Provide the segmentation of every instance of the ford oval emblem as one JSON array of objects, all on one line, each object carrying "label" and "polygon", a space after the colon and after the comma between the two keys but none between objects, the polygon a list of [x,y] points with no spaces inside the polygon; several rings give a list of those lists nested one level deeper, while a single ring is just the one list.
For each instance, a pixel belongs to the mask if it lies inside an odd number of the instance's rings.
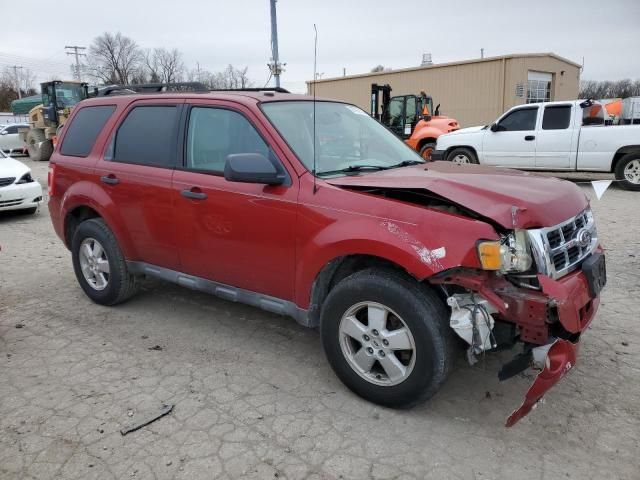
[{"label": "ford oval emblem", "polygon": [[588,247],[591,243],[592,239],[592,235],[590,231],[585,228],[581,228],[577,233],[575,238],[579,246],[583,248]]}]

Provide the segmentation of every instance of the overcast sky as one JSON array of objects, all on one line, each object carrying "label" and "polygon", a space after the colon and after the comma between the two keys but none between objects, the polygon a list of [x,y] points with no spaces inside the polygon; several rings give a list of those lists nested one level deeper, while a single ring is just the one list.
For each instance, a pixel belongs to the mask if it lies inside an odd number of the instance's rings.
[{"label": "overcast sky", "polygon": [[[640,0],[534,0],[528,1],[468,0],[464,1],[392,0],[278,0],[278,30],[281,61],[287,63],[282,85],[299,91],[313,75],[313,23],[318,27],[318,70],[325,78],[342,75],[343,67],[348,74],[365,73],[378,64],[394,69],[419,65],[423,53],[430,52],[435,63],[477,58],[483,46],[486,56],[525,52],[553,52],[579,63],[584,62],[583,79],[640,78]],[[174,47],[182,51],[187,67],[194,68],[197,61],[204,70],[217,71],[229,64],[249,67],[249,75],[257,86],[263,86],[269,76],[266,65],[270,57],[270,31],[269,0],[182,0],[175,2],[156,0],[111,0],[104,2],[57,0],[53,3],[33,0],[2,1],[0,5],[0,68],[15,64],[27,66],[42,80],[54,76],[67,75],[71,58],[64,54],[64,45],[89,46],[95,36],[104,32],[120,32],[131,37],[142,47]]]}]

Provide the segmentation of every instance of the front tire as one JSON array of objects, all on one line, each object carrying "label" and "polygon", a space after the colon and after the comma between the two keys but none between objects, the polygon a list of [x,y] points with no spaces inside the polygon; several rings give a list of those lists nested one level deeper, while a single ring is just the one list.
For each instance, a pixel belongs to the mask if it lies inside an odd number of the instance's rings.
[{"label": "front tire", "polygon": [[434,395],[446,379],[453,361],[455,346],[448,322],[448,313],[443,303],[435,293],[402,274],[386,270],[368,269],[356,273],[341,281],[329,294],[322,308],[321,321],[322,344],[331,367],[343,383],[356,394],[374,403],[389,407],[409,407],[425,401]]},{"label": "front tire", "polygon": [[44,161],[49,160],[53,152],[53,146],[52,141],[46,139],[44,131],[40,129],[30,129],[26,136],[27,150],[32,161]]},{"label": "front tire", "polygon": [[113,305],[123,302],[136,293],[138,285],[137,278],[128,271],[126,262],[114,235],[102,219],[94,218],[80,223],[73,236],[71,249],[74,272],[81,287],[87,296],[96,303],[104,305]]},{"label": "front tire", "polygon": [[467,148],[456,148],[447,154],[447,161],[458,164],[479,164],[477,157],[473,151]]},{"label": "front tire", "polygon": [[436,147],[436,143],[430,142],[431,143],[426,143],[420,148],[420,152],[419,153],[422,158],[427,161],[431,161],[431,156]]},{"label": "front tire", "polygon": [[633,191],[640,191],[640,152],[633,152],[623,156],[618,162],[615,169],[615,178],[619,181],[622,188]]}]

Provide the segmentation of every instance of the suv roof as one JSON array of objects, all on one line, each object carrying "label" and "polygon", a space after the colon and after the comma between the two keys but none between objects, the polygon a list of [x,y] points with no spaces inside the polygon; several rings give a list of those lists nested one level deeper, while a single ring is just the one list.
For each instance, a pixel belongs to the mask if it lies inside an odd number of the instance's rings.
[{"label": "suv roof", "polygon": [[[286,93],[281,91],[257,89],[247,89],[243,90],[214,90],[206,92],[196,92],[192,91],[180,92],[173,91],[145,93],[123,93],[111,96],[111,95],[96,97],[82,101],[82,104],[105,105],[114,105],[127,104],[135,100],[155,98],[174,99],[196,98],[200,99],[204,98],[240,101],[240,103],[252,104],[266,102],[297,100],[313,100],[314,97],[310,95]],[[328,98],[316,98],[317,101],[328,101]]]}]

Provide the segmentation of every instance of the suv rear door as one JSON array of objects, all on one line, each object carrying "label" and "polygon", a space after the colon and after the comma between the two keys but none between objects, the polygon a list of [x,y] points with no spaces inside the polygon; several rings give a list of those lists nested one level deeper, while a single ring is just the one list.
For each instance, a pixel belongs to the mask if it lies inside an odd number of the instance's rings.
[{"label": "suv rear door", "polygon": [[262,184],[230,182],[225,179],[223,174],[227,154],[259,153],[279,161],[283,158],[270,133],[255,115],[246,107],[230,102],[202,99],[193,103],[188,108],[185,132],[183,136],[182,165],[176,169],[173,179],[173,199],[175,207],[180,257],[184,272],[221,283],[287,300],[293,299],[295,255],[295,231],[298,186],[297,178],[288,164],[281,162],[289,174],[288,185],[270,186]]},{"label": "suv rear door", "polygon": [[171,181],[176,161],[177,137],[184,100],[154,99],[134,102],[125,111],[118,126],[114,129],[104,155],[95,166],[95,182],[108,196],[112,203],[103,207],[114,209],[123,223],[122,230],[128,233],[136,258],[129,258],[172,269],[178,269],[180,265],[176,245],[176,232],[171,193]]}]

